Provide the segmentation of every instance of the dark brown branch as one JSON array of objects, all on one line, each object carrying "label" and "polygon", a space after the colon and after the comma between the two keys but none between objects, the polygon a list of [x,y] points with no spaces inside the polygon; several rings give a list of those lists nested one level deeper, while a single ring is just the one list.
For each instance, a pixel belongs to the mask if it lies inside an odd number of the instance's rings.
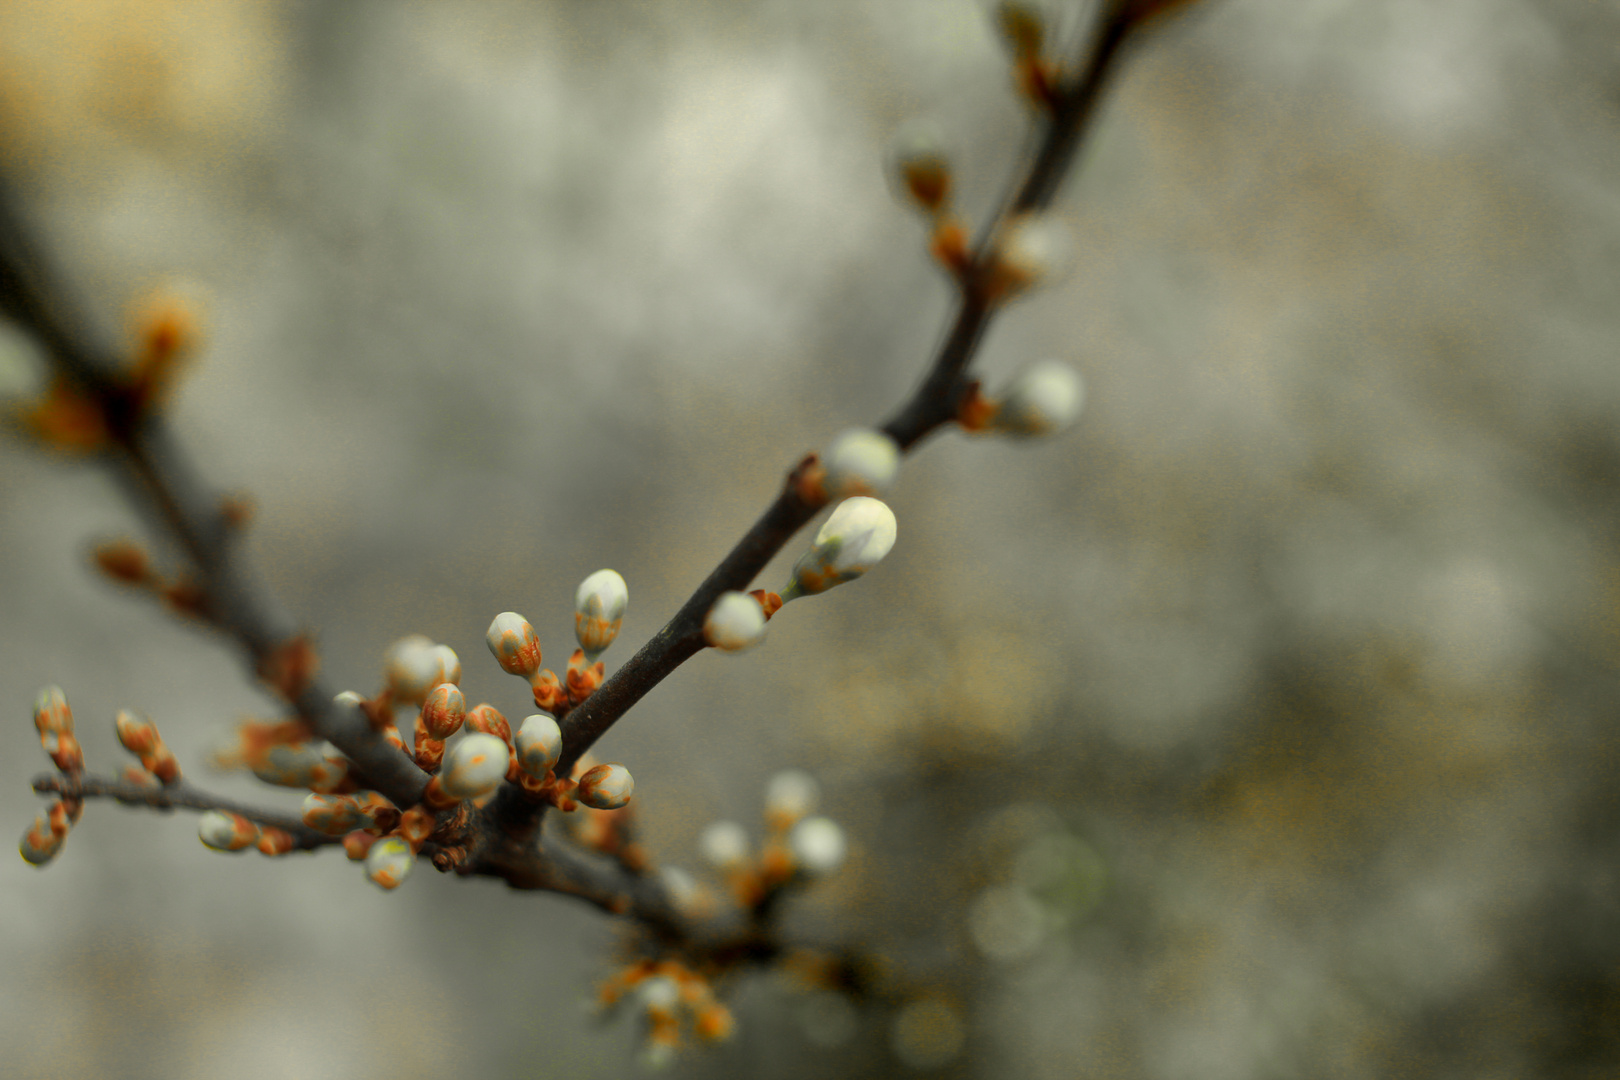
[{"label": "dark brown branch", "polygon": [[[963,275],[958,311],[920,387],[882,428],[906,452],[927,435],[955,418],[966,383],[963,375],[998,308],[977,287],[994,236],[1009,218],[1047,206],[1074,160],[1108,74],[1132,23],[1111,3],[1098,32],[1087,43],[1075,75],[1047,119],[1042,143],[1011,198],[985,231],[968,272]],[[564,750],[559,769],[564,774],[626,711],[681,664],[704,647],[700,628],[707,613],[722,592],[745,590],[759,572],[821,507],[804,502],[791,475],[774,502],[667,624],[563,722]],[[515,827],[524,817],[537,818],[543,810],[509,792],[497,804],[500,815]]]},{"label": "dark brown branch", "polygon": [[[20,221],[10,193],[0,189],[0,309],[36,335],[59,374],[101,405],[116,452],[114,456],[137,504],[145,506],[176,539],[195,567],[209,622],[236,639],[247,654],[255,674],[268,670],[281,646],[296,638],[296,630],[251,579],[238,555],[218,497],[197,477],[159,413],[136,410],[134,398],[119,378],[121,366],[112,348],[94,338],[87,320],[65,307],[68,291],[58,286],[49,267]],[[428,778],[411,760],[379,737],[359,711],[334,704],[334,692],[313,676],[303,683],[291,703],[320,736],[332,742],[353,761],[370,786],[403,808],[419,803]]]},{"label": "dark brown branch", "polygon": [[294,838],[295,849],[308,850],[342,843],[341,837],[330,836],[309,828],[298,818],[241,804],[211,794],[183,781],[175,784],[158,787],[137,785],[86,774],[69,777],[59,773],[41,773],[32,780],[33,789],[42,794],[54,794],[67,798],[111,798],[127,805],[141,805],[160,810],[181,808],[203,811],[214,810],[238,815],[256,823],[286,831]]}]

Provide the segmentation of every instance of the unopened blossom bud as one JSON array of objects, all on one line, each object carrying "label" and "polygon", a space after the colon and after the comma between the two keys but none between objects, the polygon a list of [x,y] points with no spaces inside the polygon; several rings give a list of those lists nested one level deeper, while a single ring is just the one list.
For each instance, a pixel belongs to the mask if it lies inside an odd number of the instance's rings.
[{"label": "unopened blossom bud", "polygon": [[784,601],[803,595],[816,594],[865,574],[888,554],[896,540],[897,528],[894,514],[885,504],[874,498],[858,496],[841,502],[818,532],[813,545],[799,560],[792,571],[792,581],[782,595]]},{"label": "unopened blossom bud", "polygon": [[292,834],[283,829],[272,827],[264,827],[260,831],[256,846],[261,853],[270,856],[277,856],[289,853],[296,848],[296,842]]},{"label": "unopened blossom bud", "polygon": [[293,742],[267,746],[249,765],[258,778],[268,783],[295,788],[304,788],[328,794],[343,785],[348,776],[349,761],[328,743]]},{"label": "unopened blossom bud", "polygon": [[33,865],[42,866],[50,861],[62,847],[65,837],[65,830],[59,834],[52,830],[49,813],[40,811],[32,825],[24,835],[20,844],[19,850],[23,859]]},{"label": "unopened blossom bud", "polygon": [[336,704],[348,708],[360,708],[365,699],[359,692],[348,690],[336,694],[333,699]]},{"label": "unopened blossom bud", "polygon": [[892,168],[894,177],[902,195],[930,214],[938,214],[949,204],[953,177],[944,139],[937,126],[924,120],[907,124],[898,131],[891,141]]},{"label": "unopened blossom bud", "polygon": [[109,577],[123,584],[136,585],[145,583],[151,578],[151,567],[146,552],[138,545],[126,538],[102,543],[95,548],[93,556],[98,568]]},{"label": "unopened blossom bud", "polygon": [[233,852],[240,851],[256,844],[260,835],[258,826],[240,815],[214,810],[203,814],[199,821],[199,838],[207,846],[215,850]]},{"label": "unopened blossom bud", "polygon": [[766,814],[773,827],[786,828],[814,811],[819,801],[820,793],[819,783],[808,773],[797,769],[789,769],[777,773],[767,782],[765,796]]},{"label": "unopened blossom bud", "polygon": [[357,801],[346,795],[325,795],[318,793],[311,793],[305,797],[302,807],[302,820],[306,826],[328,835],[341,835],[366,824]]},{"label": "unopened blossom bud", "polygon": [[443,792],[453,800],[465,800],[479,797],[495,789],[506,776],[510,757],[506,742],[494,735],[475,732],[466,735],[447,753],[442,770],[435,780]]},{"label": "unopened blossom bud", "polygon": [[1084,389],[1080,375],[1067,365],[1050,360],[1033,364],[1015,377],[1005,390],[993,426],[998,430],[1015,436],[1037,436],[1053,434],[1071,425],[1083,407]]},{"label": "unopened blossom bud", "polygon": [[724,1004],[711,1000],[703,1005],[697,1012],[693,1020],[693,1032],[704,1042],[717,1043],[729,1040],[735,1032],[736,1025],[733,1014]]},{"label": "unopened blossom bud", "polygon": [[576,593],[576,638],[586,654],[587,662],[591,662],[614,641],[620,629],[628,600],[627,586],[622,576],[614,570],[604,569],[594,572],[583,580]]},{"label": "unopened blossom bud", "polygon": [[40,741],[42,748],[58,769],[64,773],[76,773],[83,769],[83,755],[82,748],[75,735],[70,732],[46,732],[41,734]]},{"label": "unopened blossom bud", "polygon": [[52,685],[41,690],[35,701],[33,715],[37,731],[42,735],[49,733],[60,734],[71,734],[74,730],[71,710],[61,688]]},{"label": "unopened blossom bud", "polygon": [[482,703],[467,711],[464,725],[468,731],[492,735],[500,739],[510,747],[512,743],[511,732],[509,723],[499,710],[487,703]]},{"label": "unopened blossom bud", "polygon": [[841,499],[858,495],[876,496],[884,494],[892,485],[898,473],[900,458],[899,446],[888,435],[872,429],[854,428],[840,434],[821,458],[825,473],[823,483],[829,499]]},{"label": "unopened blossom bud", "polygon": [[376,842],[370,847],[366,857],[367,877],[384,889],[395,889],[408,875],[415,861],[415,855],[409,843],[397,836],[390,836]]},{"label": "unopened blossom bud", "polygon": [[562,749],[562,735],[560,727],[552,716],[538,712],[525,718],[516,736],[516,749],[519,765],[523,772],[541,780],[553,768],[560,757]]},{"label": "unopened blossom bud", "polygon": [[1046,284],[1062,276],[1072,262],[1074,242],[1066,229],[1049,215],[1027,214],[1010,222],[996,238],[986,286],[990,300],[1003,299],[1040,284]]},{"label": "unopened blossom bud", "polygon": [[807,817],[792,828],[788,841],[790,850],[799,869],[808,874],[819,875],[835,870],[843,861],[846,851],[846,842],[842,828],[828,817]]},{"label": "unopened blossom bud", "polygon": [[700,836],[699,847],[703,858],[712,865],[724,869],[740,864],[747,859],[750,847],[748,835],[742,825],[732,821],[717,821],[706,827]]},{"label": "unopened blossom bud", "polygon": [[729,652],[741,651],[759,643],[766,636],[767,622],[762,606],[754,597],[741,592],[729,591],[721,594],[706,616],[703,629],[704,641],[711,646]]},{"label": "unopened blossom bud", "polygon": [[395,700],[418,705],[433,687],[445,682],[458,683],[460,678],[460,661],[449,647],[436,644],[423,635],[411,635],[396,642],[389,648],[386,669],[388,683]]},{"label": "unopened blossom bud", "polygon": [[429,737],[441,741],[447,739],[461,728],[466,714],[465,698],[460,688],[451,683],[441,683],[430,691],[424,701],[420,714],[423,727]]},{"label": "unopened blossom bud", "polygon": [[165,784],[175,784],[181,776],[177,760],[162,739],[155,726],[151,721],[128,710],[119,710],[115,716],[115,727],[119,740],[124,747],[139,758],[143,766]]},{"label": "unopened blossom bud", "polygon": [[366,858],[371,848],[378,838],[372,833],[362,830],[355,830],[345,835],[342,843],[347,858],[351,861],[360,861]]},{"label": "unopened blossom bud", "polygon": [[497,614],[486,632],[486,643],[502,669],[512,674],[532,679],[540,669],[542,658],[542,648],[533,626],[520,614],[508,611]]},{"label": "unopened blossom bud", "polygon": [[608,763],[595,766],[583,774],[579,779],[575,797],[582,803],[595,809],[604,810],[618,809],[629,803],[633,792],[634,782],[629,770],[621,764]]},{"label": "unopened blossom bud", "polygon": [[1023,0],[1002,0],[996,5],[995,20],[997,28],[1015,55],[1021,58],[1039,55],[1043,47],[1048,22],[1047,13],[1042,10],[1040,5]]}]

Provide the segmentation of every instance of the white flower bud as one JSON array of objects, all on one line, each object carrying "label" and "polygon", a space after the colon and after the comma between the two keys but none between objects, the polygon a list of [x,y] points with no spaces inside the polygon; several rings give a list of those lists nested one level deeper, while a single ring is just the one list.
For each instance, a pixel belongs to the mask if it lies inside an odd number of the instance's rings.
[{"label": "white flower bud", "polygon": [[44,866],[60,851],[65,839],[65,834],[58,834],[52,830],[48,814],[44,812],[39,812],[33,825],[24,835],[19,847],[20,853],[23,859],[34,866]]},{"label": "white flower bud", "polygon": [[633,792],[634,782],[629,770],[621,764],[609,763],[595,766],[580,776],[576,793],[578,801],[595,809],[606,810],[618,809],[629,803]]},{"label": "white flower bud", "polygon": [[717,599],[705,619],[703,632],[706,643],[723,651],[734,652],[749,648],[763,640],[768,625],[762,607],[754,597],[742,592],[727,591]]},{"label": "white flower bud", "polygon": [[897,527],[894,515],[885,504],[874,498],[858,496],[840,502],[818,532],[813,545],[799,560],[793,569],[792,582],[782,596],[784,602],[800,595],[816,594],[865,574],[889,553],[896,539]]},{"label": "white flower bud", "polygon": [[534,676],[540,669],[542,661],[542,648],[533,627],[521,614],[509,611],[497,614],[486,632],[486,643],[502,669],[509,673],[527,678]]},{"label": "white flower bud", "polygon": [[703,858],[712,865],[724,869],[740,863],[747,859],[750,846],[746,830],[738,823],[731,821],[717,821],[706,827],[699,838],[699,847]]},{"label": "white flower bud", "polygon": [[257,843],[259,836],[258,826],[238,815],[214,810],[203,813],[199,821],[199,839],[207,846],[215,850],[231,852],[241,851]]},{"label": "white flower bud", "polygon": [[328,835],[339,836],[367,824],[357,801],[347,796],[337,796],[312,793],[305,797],[301,810],[302,820],[306,826]]},{"label": "white flower bud", "polygon": [[837,868],[846,856],[846,842],[842,828],[828,817],[807,817],[794,826],[789,835],[789,848],[799,868],[807,874],[818,875],[827,873]]},{"label": "white flower bud", "polygon": [[388,836],[371,845],[366,857],[367,877],[384,889],[394,889],[407,877],[415,862],[415,856],[409,843],[397,836]]},{"label": "white flower bud", "polygon": [[1044,361],[1032,365],[1017,375],[1005,390],[994,422],[997,429],[1011,435],[1036,436],[1053,434],[1071,425],[1081,411],[1084,395],[1082,378],[1071,367],[1056,361]]},{"label": "white flower bud", "polygon": [[837,437],[822,458],[825,474],[824,485],[830,499],[839,499],[859,495],[877,496],[887,492],[897,476],[900,460],[899,446],[888,435],[872,429],[856,428],[845,431]]},{"label": "white flower bud", "polygon": [[766,786],[765,801],[767,815],[772,818],[783,819],[789,823],[797,821],[815,810],[820,798],[819,784],[809,773],[795,768],[779,772],[770,778]]},{"label": "white flower bud", "polygon": [[442,741],[449,738],[460,729],[465,719],[466,707],[464,694],[456,684],[446,682],[438,685],[431,690],[424,700],[420,715],[428,737]]},{"label": "white flower bud", "polygon": [[526,773],[538,779],[543,779],[545,775],[557,762],[562,750],[562,733],[555,719],[548,714],[538,713],[525,717],[515,738],[516,749],[520,768]]},{"label": "white flower bud", "polygon": [[666,975],[656,975],[644,978],[636,988],[643,1004],[648,1008],[669,1011],[674,1009],[680,1000],[680,986],[674,979]]},{"label": "white flower bud", "polygon": [[341,692],[335,695],[333,700],[338,705],[350,708],[359,708],[364,700],[363,696],[355,691],[350,690]]},{"label": "white flower bud", "polygon": [[[424,635],[411,635],[394,643],[388,651],[386,666],[387,681],[395,699],[418,705],[432,687],[448,680],[444,670],[445,658],[434,643]],[[459,678],[459,662],[456,662],[457,674]]]},{"label": "white flower bud", "polygon": [[506,743],[498,736],[477,732],[465,735],[447,754],[438,777],[439,783],[446,794],[457,800],[473,799],[494,790],[506,776],[509,764],[509,753]]},{"label": "white flower bud", "polygon": [[580,585],[576,593],[576,638],[590,661],[609,646],[617,636],[628,601],[627,586],[622,576],[612,569],[603,569],[589,575]]},{"label": "white flower bud", "polygon": [[462,673],[461,663],[456,653],[448,645],[438,644],[433,647],[433,654],[438,663],[439,677],[429,684],[435,686],[441,683],[459,684]]},{"label": "white flower bud", "polygon": [[945,209],[951,198],[952,173],[946,141],[938,125],[928,121],[911,121],[901,127],[890,140],[891,174],[902,198],[913,202],[920,208],[930,213],[938,213]]},{"label": "white flower bud", "polygon": [[41,734],[71,734],[74,730],[71,710],[61,689],[53,685],[40,690],[34,705],[33,716],[37,731]]},{"label": "white flower bud", "polygon": [[993,291],[1003,296],[1015,294],[1039,284],[1048,284],[1065,274],[1072,262],[1074,241],[1064,226],[1047,215],[1030,214],[1013,221],[1004,228],[996,242],[990,285]]}]

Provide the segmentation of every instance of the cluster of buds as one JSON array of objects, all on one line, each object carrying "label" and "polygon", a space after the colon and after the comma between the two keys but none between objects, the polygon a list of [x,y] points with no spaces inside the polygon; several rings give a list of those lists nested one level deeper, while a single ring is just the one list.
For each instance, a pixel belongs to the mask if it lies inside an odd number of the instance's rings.
[{"label": "cluster of buds", "polygon": [[766,841],[756,854],[747,831],[739,822],[721,821],[709,825],[700,836],[700,851],[706,861],[724,873],[734,896],[743,907],[757,911],[786,886],[833,872],[843,861],[848,849],[842,828],[828,817],[813,815],[821,796],[815,779],[801,770],[787,770],[774,775],[767,784],[765,802]]},{"label": "cluster of buds", "polygon": [[[706,645],[728,652],[742,651],[763,641],[769,619],[788,601],[803,596],[816,594],[866,574],[893,548],[897,533],[895,516],[885,503],[869,496],[860,495],[843,500],[834,510],[817,534],[813,543],[794,565],[789,583],[780,594],[759,589],[747,594],[731,591],[721,593],[706,615],[702,633]],[[867,433],[887,442],[896,463],[899,455],[892,441],[874,431]],[[818,491],[824,475],[819,469],[809,472]],[[829,475],[848,476],[849,472],[827,470]],[[880,456],[886,451],[872,450],[873,455]]]},{"label": "cluster of buds", "polygon": [[239,852],[253,846],[263,854],[273,856],[285,854],[293,850],[296,844],[293,836],[286,830],[272,826],[260,825],[239,814],[218,810],[211,810],[204,813],[199,821],[199,838],[203,844],[211,849],[223,852]]},{"label": "cluster of buds", "polygon": [[1059,103],[1061,96],[1061,69],[1047,51],[1052,19],[1042,5],[1024,0],[1002,0],[996,5],[995,18],[997,28],[1013,55],[1015,81],[1022,95],[1038,108],[1051,109]]},{"label": "cluster of buds", "polygon": [[250,721],[239,724],[233,745],[217,749],[211,756],[212,763],[220,768],[248,767],[261,782],[330,794],[356,790],[350,774],[350,762],[330,744],[315,739],[309,726],[301,720],[273,721]]},{"label": "cluster of buds", "polygon": [[542,667],[542,650],[536,633],[530,622],[517,612],[503,612],[495,617],[486,634],[486,643],[502,669],[529,682],[535,706],[559,717],[594,693],[605,678],[605,667],[598,658],[618,636],[628,601],[628,589],[622,576],[608,568],[589,574],[576,591],[575,632],[579,647],[571,656],[563,678]]},{"label": "cluster of buds", "polygon": [[[146,550],[131,539],[119,538],[101,542],[91,552],[94,563],[104,576],[118,584],[149,592],[176,614],[193,618],[206,618],[208,613],[204,593],[197,583],[183,574],[169,577],[157,570]],[[228,502],[221,507],[226,520],[230,520],[234,503]]]},{"label": "cluster of buds", "polygon": [[1080,375],[1067,365],[1053,359],[1036,363],[1020,371],[997,398],[986,397],[975,386],[964,398],[958,410],[958,421],[964,429],[974,432],[992,432],[1017,437],[1037,437],[1055,434],[1071,426],[1081,411],[1084,401],[1084,385]]},{"label": "cluster of buds", "polygon": [[631,1002],[640,1010],[646,1024],[647,1038],[642,1064],[652,1067],[668,1066],[681,1044],[685,1019],[697,1040],[711,1044],[726,1041],[735,1032],[735,1021],[730,1009],[718,1000],[710,979],[673,959],[638,961],[614,975],[599,988],[598,1003],[606,1011]]},{"label": "cluster of buds", "polygon": [[436,643],[423,635],[411,635],[394,643],[389,650],[385,667],[388,691],[392,701],[420,705],[433,688],[444,683],[459,684],[461,677],[461,663],[455,652],[448,646]]},{"label": "cluster of buds", "polygon": [[[71,709],[60,687],[50,686],[40,692],[34,704],[33,717],[42,748],[58,770],[71,779],[83,771],[83,753],[75,734]],[[57,799],[38,815],[21,840],[20,853],[26,862],[43,867],[60,850],[71,825],[77,821],[82,811],[82,799]]]},{"label": "cluster of buds", "polygon": [[119,710],[115,716],[115,729],[120,743],[140,760],[142,768],[166,785],[177,783],[180,778],[178,762],[151,721],[129,710]]}]

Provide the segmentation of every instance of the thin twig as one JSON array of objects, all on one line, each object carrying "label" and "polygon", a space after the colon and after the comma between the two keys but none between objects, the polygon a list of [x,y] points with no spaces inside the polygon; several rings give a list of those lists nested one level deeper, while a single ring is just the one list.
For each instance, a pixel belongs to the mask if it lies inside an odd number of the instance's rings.
[{"label": "thin twig", "polygon": [[185,781],[164,786],[146,786],[108,779],[90,774],[78,774],[71,777],[58,773],[41,773],[32,780],[33,789],[40,794],[54,794],[70,799],[111,798],[127,805],[141,805],[160,810],[182,808],[203,811],[219,811],[238,815],[256,823],[286,831],[293,837],[295,849],[308,850],[342,843],[342,838],[324,834],[310,828],[297,818],[241,804],[207,792]]}]

